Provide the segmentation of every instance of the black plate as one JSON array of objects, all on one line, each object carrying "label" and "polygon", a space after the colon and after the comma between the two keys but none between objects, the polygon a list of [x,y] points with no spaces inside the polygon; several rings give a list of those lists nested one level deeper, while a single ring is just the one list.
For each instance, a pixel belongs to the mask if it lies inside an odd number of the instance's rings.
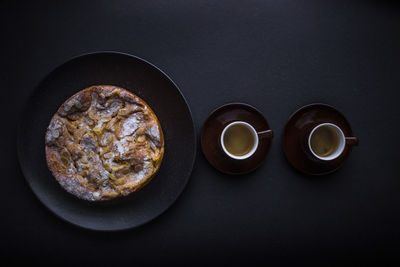
[{"label": "black plate", "polygon": [[[89,229],[106,231],[119,230],[137,227],[153,219],[169,208],[182,192],[191,174],[196,152],[196,140],[193,122],[190,110],[183,96],[172,80],[164,73],[156,67],[143,59],[126,54],[114,52],[100,52],[84,55],[74,58],[58,67],[53,71],[39,84],[30,97],[26,105],[20,122],[17,148],[19,160],[24,176],[33,191],[44,205],[61,218],[75,225]],[[96,84],[106,84],[115,85],[131,91],[146,101],[156,114],[161,124],[165,138],[165,153],[161,167],[158,173],[151,182],[139,191],[128,196],[109,201],[95,203],[81,200],[63,190],[53,177],[47,167],[45,159],[44,134],[52,115],[56,112],[59,106],[69,97],[80,90]]]}]

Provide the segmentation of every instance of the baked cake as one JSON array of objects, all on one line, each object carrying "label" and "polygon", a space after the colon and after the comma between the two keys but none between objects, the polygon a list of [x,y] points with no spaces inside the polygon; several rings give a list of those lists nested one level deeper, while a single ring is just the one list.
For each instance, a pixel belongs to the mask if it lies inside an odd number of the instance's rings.
[{"label": "baked cake", "polygon": [[51,120],[45,136],[45,145],[47,165],[58,182],[65,190],[81,199],[92,201],[108,200],[137,191],[150,181],[159,168],[163,157],[164,149],[164,141],[162,129],[156,116],[149,106],[141,99],[127,90],[114,86],[102,85],[88,87],[78,92],[63,103]]}]

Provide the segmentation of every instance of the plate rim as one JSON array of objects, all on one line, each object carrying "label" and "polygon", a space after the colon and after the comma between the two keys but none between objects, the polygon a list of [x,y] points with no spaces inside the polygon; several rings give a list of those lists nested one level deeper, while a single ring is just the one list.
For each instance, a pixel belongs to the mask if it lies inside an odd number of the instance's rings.
[{"label": "plate rim", "polygon": [[[24,102],[22,106],[21,112],[18,118],[16,142],[17,155],[19,166],[25,181],[34,195],[44,207],[57,217],[75,227],[92,231],[103,232],[114,232],[125,231],[138,228],[154,220],[158,217],[162,215],[174,205],[177,200],[182,194],[186,187],[192,175],[197,153],[197,135],[192,111],[188,102],[180,89],[174,81],[161,69],[145,59],[125,52],[106,50],[98,51],[83,53],[70,58],[57,65],[49,72],[44,75],[31,90]],[[102,55],[100,54],[119,55],[129,57],[147,64],[159,72],[171,82],[183,100],[188,110],[190,116],[191,126],[193,130],[193,157],[190,166],[188,176],[183,185],[181,190],[171,202],[167,205],[165,209],[150,219],[133,226],[114,228],[100,229],[75,223],[69,220],[60,214],[51,209],[34,190],[31,183],[27,177],[26,171],[21,160],[23,151],[22,144],[23,118],[29,103],[32,99],[40,86],[54,73],[65,65],[82,57],[97,55]]]}]

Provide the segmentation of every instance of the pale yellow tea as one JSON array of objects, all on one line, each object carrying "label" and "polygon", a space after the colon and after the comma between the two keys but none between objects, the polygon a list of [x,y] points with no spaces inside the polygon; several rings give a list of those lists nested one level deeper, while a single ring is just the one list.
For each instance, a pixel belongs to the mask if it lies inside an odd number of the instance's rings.
[{"label": "pale yellow tea", "polygon": [[322,126],[315,130],[312,135],[310,141],[311,148],[314,152],[316,154],[321,157],[326,157],[332,154],[337,148],[339,144],[339,137],[336,131],[330,127],[328,126]]},{"label": "pale yellow tea", "polygon": [[250,152],[254,145],[254,140],[253,135],[250,129],[243,125],[234,125],[229,128],[226,131],[223,139],[224,145],[227,151],[232,154],[236,156],[241,156],[246,154]]}]

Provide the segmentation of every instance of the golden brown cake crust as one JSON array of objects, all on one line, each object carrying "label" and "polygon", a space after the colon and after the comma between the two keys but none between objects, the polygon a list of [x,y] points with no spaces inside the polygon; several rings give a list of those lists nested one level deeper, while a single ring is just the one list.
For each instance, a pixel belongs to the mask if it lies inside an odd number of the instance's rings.
[{"label": "golden brown cake crust", "polygon": [[107,200],[126,195],[138,190],[150,181],[160,167],[164,152],[164,138],[160,123],[151,108],[141,99],[132,93],[122,88],[108,85],[95,85],[80,91],[72,96],[62,104],[51,120],[46,132],[45,141],[46,158],[47,164],[54,177],[65,190],[79,198],[91,201]]}]

